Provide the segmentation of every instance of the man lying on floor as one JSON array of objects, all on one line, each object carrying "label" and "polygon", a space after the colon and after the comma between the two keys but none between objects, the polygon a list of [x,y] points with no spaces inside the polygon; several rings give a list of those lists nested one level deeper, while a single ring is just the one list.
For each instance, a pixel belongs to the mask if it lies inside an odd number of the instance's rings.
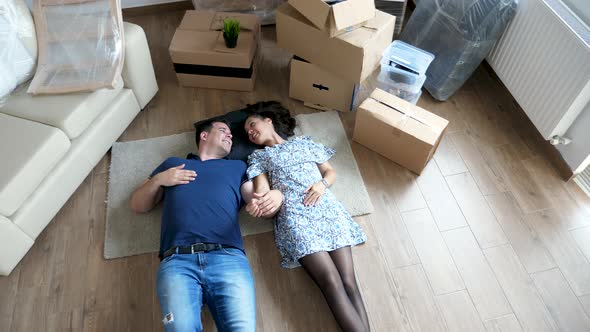
[{"label": "man lying on floor", "polygon": [[232,133],[227,123],[222,119],[216,118],[196,124],[197,154],[189,154],[186,159],[173,157],[167,159],[153,171],[150,177],[132,194],[131,205],[132,210],[139,213],[147,212],[163,201],[159,257],[161,261],[157,278],[157,290],[166,331],[202,331],[201,310],[203,303],[208,306],[219,331],[235,331],[254,332],[256,328],[254,283],[250,266],[244,251],[238,219],[238,213],[243,204],[251,201],[254,195],[262,210],[261,217],[272,217],[280,207],[283,197],[279,191],[273,190],[261,195],[253,194],[252,182],[246,180],[246,164],[241,160],[224,159],[232,149]]}]

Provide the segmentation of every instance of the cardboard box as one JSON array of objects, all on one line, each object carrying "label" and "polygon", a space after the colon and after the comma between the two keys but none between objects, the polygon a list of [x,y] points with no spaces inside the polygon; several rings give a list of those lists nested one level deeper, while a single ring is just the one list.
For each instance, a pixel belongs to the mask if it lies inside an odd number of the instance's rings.
[{"label": "cardboard box", "polygon": [[[184,86],[247,91],[253,90],[256,74],[255,56],[258,49],[260,34],[260,27],[256,16],[247,14],[188,10],[185,14],[181,23],[174,35],[169,48],[170,55],[180,84]],[[233,18],[239,20],[241,31],[238,38],[237,47],[232,49],[226,48],[221,29],[225,18]]]},{"label": "cardboard box", "polygon": [[304,101],[306,106],[312,107],[324,110],[334,110],[346,112],[353,110],[354,101],[358,90],[359,85],[351,82],[347,82],[315,65],[295,56],[291,61],[289,96],[292,98]]},{"label": "cardboard box", "polygon": [[357,111],[353,140],[416,173],[420,174],[436,150],[444,132],[449,122],[438,116],[419,107],[377,88],[359,107]]},{"label": "cardboard box", "polygon": [[331,4],[330,1],[316,0],[289,0],[288,2],[314,25],[321,30],[325,32],[331,37],[350,31],[358,27],[375,16],[375,4],[373,0],[348,0]]},{"label": "cardboard box", "polygon": [[276,19],[277,45],[293,53],[349,82],[360,83],[378,67],[383,52],[392,40],[395,17],[377,10],[375,17],[356,30],[331,38],[312,24],[289,4],[285,3],[276,10]]}]

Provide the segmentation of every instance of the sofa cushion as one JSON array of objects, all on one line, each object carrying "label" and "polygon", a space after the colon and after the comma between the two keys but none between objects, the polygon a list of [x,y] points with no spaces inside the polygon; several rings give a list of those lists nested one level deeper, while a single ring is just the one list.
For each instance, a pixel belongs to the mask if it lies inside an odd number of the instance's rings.
[{"label": "sofa cushion", "polygon": [[32,246],[34,241],[19,228],[8,219],[0,215],[0,275],[8,275],[14,268]]},{"label": "sofa cushion", "polygon": [[36,188],[68,150],[71,143],[67,136],[60,130],[54,127],[0,113],[0,150],[3,154],[0,166],[0,214],[6,216],[12,215],[22,203]]},{"label": "sofa cushion", "polygon": [[[25,232],[30,237],[35,239],[53,218],[115,141],[133,120],[140,110],[132,91],[124,88],[115,101],[103,112],[81,136],[72,141],[72,145],[66,154],[49,174],[11,217],[12,222]],[[83,219],[89,216],[78,216]]]},{"label": "sofa cushion", "polygon": [[35,121],[59,128],[71,139],[78,137],[89,125],[115,98],[120,92],[123,87],[123,80],[119,77],[114,89],[109,89],[105,88],[90,92],[58,95],[45,95],[33,96],[26,93],[29,84],[24,84],[18,87],[7,100],[0,112],[18,117]]}]

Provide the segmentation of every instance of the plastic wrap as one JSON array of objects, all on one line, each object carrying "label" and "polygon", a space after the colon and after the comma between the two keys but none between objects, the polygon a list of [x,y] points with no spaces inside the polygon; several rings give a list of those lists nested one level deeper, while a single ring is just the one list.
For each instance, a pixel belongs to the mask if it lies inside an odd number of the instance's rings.
[{"label": "plastic wrap", "polygon": [[519,0],[420,0],[401,35],[400,39],[410,44],[434,54],[435,58],[427,72],[427,79],[424,86],[436,100],[446,100],[459,89],[483,60],[497,41],[516,12]]},{"label": "plastic wrap", "polygon": [[194,6],[196,10],[208,10],[228,12],[235,12],[258,15],[260,25],[268,25],[275,24],[275,9],[287,0],[192,0]]},{"label": "plastic wrap", "polygon": [[63,93],[94,90],[106,87],[113,88],[121,72],[124,58],[122,13],[119,0],[35,0],[33,7],[39,48],[39,62],[35,76],[28,90],[29,93],[37,94],[46,93]]},{"label": "plastic wrap", "polygon": [[23,83],[31,78],[34,72],[37,55],[37,47],[33,20],[24,0],[0,0],[0,106],[4,105],[4,98],[12,92],[17,85]]},{"label": "plastic wrap", "polygon": [[375,8],[382,11],[397,17],[396,18],[394,32],[394,36],[397,36],[400,32],[404,23],[404,18],[407,4],[407,0],[375,0]]}]

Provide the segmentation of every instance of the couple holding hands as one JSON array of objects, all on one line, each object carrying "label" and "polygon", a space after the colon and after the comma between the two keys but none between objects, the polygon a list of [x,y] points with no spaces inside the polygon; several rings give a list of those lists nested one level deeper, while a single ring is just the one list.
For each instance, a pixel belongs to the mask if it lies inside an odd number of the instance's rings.
[{"label": "couple holding hands", "polygon": [[366,236],[329,189],[336,178],[336,173],[328,161],[336,152],[304,136],[285,139],[294,135],[295,121],[286,109],[280,107],[251,107],[243,127],[250,141],[262,148],[253,152],[248,158],[248,165],[240,160],[223,159],[231,152],[233,135],[227,122],[217,119],[201,122],[197,127],[197,154],[189,154],[186,158],[167,158],[131,196],[131,208],[137,213],[149,211],[162,201],[163,206],[159,256],[161,260],[157,278],[157,290],[166,331],[202,331],[201,310],[203,304],[207,305],[219,331],[256,331],[256,304],[253,277],[243,246],[237,214],[244,203],[250,215],[257,217],[276,217],[274,233],[276,245],[282,257],[281,265],[285,268],[302,266],[321,290],[336,320],[343,331],[369,331],[368,319],[354,273],[351,246],[365,242]]}]

